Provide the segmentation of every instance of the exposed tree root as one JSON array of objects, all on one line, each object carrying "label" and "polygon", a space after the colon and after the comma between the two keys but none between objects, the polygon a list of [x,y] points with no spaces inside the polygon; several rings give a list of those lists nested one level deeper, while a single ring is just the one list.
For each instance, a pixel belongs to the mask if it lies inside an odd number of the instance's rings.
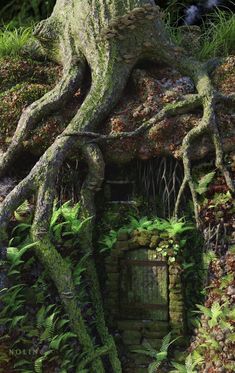
[{"label": "exposed tree root", "polygon": [[[54,195],[53,189],[55,184],[56,177],[61,166],[66,157],[72,150],[76,144],[76,139],[72,137],[62,137],[57,139],[36,164],[28,175],[5,199],[0,209],[1,245],[7,244],[6,228],[13,211],[27,198],[33,193],[38,192],[38,196],[32,232],[32,236],[38,243],[35,249],[35,253],[43,265],[48,271],[52,280],[55,284],[69,319],[72,330],[77,334],[81,345],[88,354],[92,356],[94,352],[93,345],[76,302],[76,296],[71,271],[65,262],[50,241],[49,232],[49,223],[51,218]],[[123,82],[115,87],[104,77],[100,77],[103,84],[98,80],[90,92],[78,113],[68,127],[78,131],[96,127],[118,100],[123,89]],[[96,311],[97,321],[97,328],[103,344],[111,346],[109,354],[111,364],[114,372],[121,372],[121,366],[118,358],[115,344],[105,324],[99,285],[93,258],[89,257],[87,266],[89,281],[91,285],[91,295]],[[95,145],[91,145],[95,151],[91,152],[83,140],[79,146],[84,151],[90,167],[90,171],[85,182],[82,195],[84,216],[96,214],[93,201],[96,190],[101,184],[103,180],[103,165],[98,156],[99,152]],[[81,247],[84,252],[92,252],[92,225],[88,224],[81,241]],[[97,358],[92,363],[92,372],[105,372],[101,360]],[[125,69],[124,76],[129,73],[129,69]]]},{"label": "exposed tree root", "polygon": [[216,94],[214,91],[207,73],[202,70],[196,75],[196,86],[202,101],[203,117],[197,126],[190,130],[183,140],[182,145],[182,153],[184,168],[184,179],[177,198],[175,210],[175,215],[177,216],[179,211],[180,201],[186,186],[188,185],[190,189],[194,205],[195,218],[198,226],[200,225],[198,210],[197,194],[196,194],[192,178],[191,169],[191,165],[189,153],[190,147],[195,139],[196,138],[203,135],[204,133],[208,133],[212,138],[215,147],[216,163],[217,168],[221,171],[224,176],[228,186],[233,193],[235,191],[234,186],[230,175],[224,164],[222,144],[216,120],[215,108],[216,98]]},{"label": "exposed tree root", "polygon": [[96,316],[96,327],[100,336],[103,345],[108,345],[110,346],[108,354],[113,371],[118,373],[122,371],[120,361],[117,354],[115,343],[112,336],[109,333],[105,321],[99,281],[96,269],[93,255],[94,251],[92,239],[93,235],[93,225],[96,212],[94,198],[97,191],[100,190],[104,177],[104,163],[102,153],[96,144],[85,144],[82,150],[88,166],[88,173],[81,190],[82,214],[82,218],[91,218],[84,226],[80,234],[80,246],[84,254],[90,254],[87,259],[86,275],[88,282],[90,285],[90,291],[92,303],[94,307]]},{"label": "exposed tree root", "polygon": [[47,93],[42,98],[31,104],[28,108],[24,110],[22,114],[12,140],[6,152],[0,161],[0,177],[3,176],[7,169],[11,166],[15,159],[22,149],[23,143],[38,124],[41,119],[44,118],[67,103],[67,102],[77,90],[81,83],[81,81],[84,75],[85,67],[85,62],[82,57],[76,60],[73,57],[64,68],[63,76],[54,89]]},{"label": "exposed tree root", "polygon": [[[209,133],[212,137],[216,153],[216,165],[224,175],[230,189],[234,191],[233,183],[223,163],[223,152],[215,116],[215,104],[219,102],[234,103],[234,97],[225,97],[214,92],[205,65],[196,62],[186,56],[185,52],[174,46],[168,38],[159,10],[150,0],[107,1],[103,0],[91,0],[74,2],[58,0],[52,15],[37,28],[36,35],[46,48],[51,49],[47,53],[64,64],[64,74],[62,79],[54,89],[23,112],[12,142],[0,163],[0,175],[6,172],[21,149],[22,143],[36,126],[41,118],[65,104],[77,88],[83,76],[86,60],[90,66],[92,75],[92,83],[90,91],[80,109],[67,127],[48,149],[28,174],[13,190],[6,198],[0,207],[0,245],[7,246],[7,225],[13,213],[25,199],[36,193],[37,197],[34,220],[32,228],[32,237],[36,241],[35,254],[48,271],[56,287],[70,321],[71,329],[78,335],[78,339],[87,355],[79,366],[78,370],[90,364],[93,372],[100,373],[105,372],[101,356],[108,355],[114,373],[118,373],[122,371],[115,344],[106,327],[98,278],[94,262],[92,237],[95,214],[94,196],[100,188],[104,177],[104,160],[97,143],[138,136],[167,117],[189,112],[197,108],[203,107],[203,116],[199,124],[188,132],[182,143],[182,156],[184,168],[184,178],[176,202],[175,211],[178,215],[181,198],[188,184],[194,201],[195,217],[198,223],[198,210],[197,197],[192,180],[189,150],[194,140],[205,133]],[[88,254],[86,275],[89,280],[91,298],[96,314],[97,328],[103,347],[95,349],[76,301],[76,291],[73,281],[71,269],[50,241],[49,228],[54,198],[54,184],[60,168],[67,157],[78,150],[83,154],[88,166],[88,173],[81,190],[82,216],[89,219],[83,227],[80,238],[80,247],[84,254]],[[183,101],[168,105],[134,131],[101,136],[98,127],[115,106],[120,98],[134,64],[143,59],[156,59],[174,66],[192,78],[197,90],[197,94],[185,96]],[[69,58],[65,64],[67,53]]]},{"label": "exposed tree root", "polygon": [[[72,273],[68,263],[63,259],[51,242],[49,234],[49,229],[54,199],[54,186],[57,174],[57,169],[56,164],[52,163],[50,168],[45,171],[41,186],[39,187],[34,220],[32,228],[32,239],[38,243],[34,250],[37,257],[47,270],[58,291],[65,310],[69,318],[72,330],[77,334],[82,347],[90,356],[93,356],[95,352],[91,337],[89,335],[85,323],[81,314],[76,297],[76,292],[72,277]],[[92,371],[95,372],[99,371],[104,372],[102,361],[98,358],[92,362]]]}]

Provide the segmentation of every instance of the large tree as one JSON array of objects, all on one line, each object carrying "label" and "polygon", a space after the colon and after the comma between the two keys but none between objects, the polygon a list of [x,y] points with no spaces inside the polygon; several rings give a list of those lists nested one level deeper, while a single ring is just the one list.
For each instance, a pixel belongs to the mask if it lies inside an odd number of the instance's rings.
[{"label": "large tree", "polygon": [[[159,7],[151,0],[57,0],[52,15],[37,25],[34,34],[47,57],[63,66],[63,75],[57,85],[48,93],[23,111],[11,143],[0,161],[0,176],[3,177],[21,151],[32,130],[36,128],[40,120],[67,103],[80,86],[84,76],[90,69],[92,82],[90,89],[81,107],[69,124],[45,152],[27,175],[6,197],[0,208],[0,228],[2,249],[7,245],[7,227],[12,214],[23,201],[33,195],[37,196],[31,234],[33,239],[37,244],[34,249],[37,257],[49,273],[57,289],[70,321],[71,328],[77,335],[83,349],[88,355],[82,362],[79,369],[90,363],[92,371],[102,373],[105,369],[100,356],[108,354],[114,373],[121,372],[121,367],[114,341],[105,324],[98,279],[94,263],[92,237],[95,209],[94,198],[103,183],[105,162],[99,144],[139,136],[162,119],[191,111],[197,108],[202,108],[203,114],[196,126],[189,130],[182,142],[181,152],[184,168],[184,177],[175,206],[175,212],[177,216],[181,199],[186,187],[189,186],[194,204],[195,217],[198,222],[198,204],[191,173],[190,147],[195,139],[206,133],[210,135],[215,149],[216,165],[223,174],[231,191],[235,191],[233,183],[223,161],[223,151],[216,118],[215,108],[218,103],[234,103],[234,97],[221,95],[212,86],[209,73],[213,67],[213,63],[202,63],[189,56],[185,50],[174,45],[170,39],[165,27]],[[84,253],[89,253],[87,265],[87,274],[90,284],[92,300],[96,313],[97,327],[102,343],[101,348],[95,349],[76,300],[76,293],[70,268],[50,240],[49,229],[55,195],[54,185],[59,171],[65,159],[80,152],[88,165],[88,172],[81,191],[82,217],[91,219],[84,225],[80,239],[80,246]],[[169,104],[134,131],[108,135],[101,134],[101,127],[104,120],[119,101],[133,69],[141,61],[160,62],[175,68],[192,79],[198,93],[185,96],[182,100]]]}]

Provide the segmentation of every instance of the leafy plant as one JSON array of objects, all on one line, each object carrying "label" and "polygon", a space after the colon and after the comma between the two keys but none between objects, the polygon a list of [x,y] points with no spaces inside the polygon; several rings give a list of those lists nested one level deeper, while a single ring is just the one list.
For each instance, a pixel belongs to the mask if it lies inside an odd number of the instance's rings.
[{"label": "leafy plant", "polygon": [[[48,284],[48,279],[45,271],[41,272],[40,268],[32,255],[30,255],[30,249],[38,243],[30,243],[28,235],[29,224],[20,224],[13,229],[12,233],[17,235],[10,240],[11,243],[19,242],[19,246],[10,246],[7,250],[8,275],[11,280],[11,285],[7,288],[2,290],[0,294],[0,300],[3,305],[0,311],[0,325],[6,329],[6,333],[9,343],[8,349],[27,350],[33,346],[36,350],[40,351],[40,356],[34,354],[11,356],[7,355],[8,361],[14,371],[24,373],[33,373],[46,371],[51,364],[56,367],[60,368],[60,373],[65,373],[75,368],[80,357],[80,350],[76,336],[69,328],[69,320],[63,313],[56,296],[50,295],[55,293],[47,288],[53,284]],[[82,299],[83,289],[81,282],[82,273],[85,269],[85,263],[88,256],[84,256],[78,262],[73,271],[74,282],[79,288],[79,296],[78,300],[81,304],[82,308],[85,304]],[[3,361],[0,351],[0,357],[1,363],[5,362]]]},{"label": "leafy plant", "polygon": [[0,30],[0,58],[8,56],[14,57],[19,56],[22,49],[25,46],[32,36],[32,28],[30,27],[25,28],[21,27],[21,28],[10,30],[7,28],[2,29],[4,30]]},{"label": "leafy plant", "polygon": [[19,27],[23,24],[28,24],[33,21],[38,21],[43,18],[45,18],[50,15],[51,12],[55,3],[55,0],[12,0],[10,1],[6,0],[2,0],[1,5],[0,16],[0,20],[9,21],[11,25]]},{"label": "leafy plant", "polygon": [[178,219],[172,218],[168,220],[164,219],[157,218],[159,219],[154,220],[154,224],[153,229],[156,229],[160,231],[166,231],[169,235],[169,237],[175,237],[182,234],[187,231],[189,231],[195,229],[192,225],[187,225],[187,224],[182,218],[177,220]]},{"label": "leafy plant", "polygon": [[108,234],[104,235],[102,239],[98,242],[102,245],[101,246],[100,252],[110,251],[116,242],[117,240],[117,233],[119,232],[112,230],[110,230],[110,232]]},{"label": "leafy plant", "polygon": [[195,359],[192,354],[190,354],[186,357],[185,362],[185,364],[181,364],[177,362],[173,362],[171,363],[175,369],[176,370],[171,370],[170,373],[198,373],[198,372],[195,368],[202,363],[204,359],[199,354]]},{"label": "leafy plant", "polygon": [[173,340],[171,340],[171,333],[170,331],[163,339],[160,351],[155,350],[147,340],[144,341],[143,345],[144,349],[137,349],[132,351],[136,353],[145,355],[154,359],[154,361],[148,365],[148,373],[155,373],[162,363],[162,362],[166,360],[168,355],[168,350],[171,344],[175,342],[178,338],[176,338]]},{"label": "leafy plant", "polygon": [[227,12],[217,9],[214,13],[210,18],[208,23],[203,25],[202,44],[198,56],[201,59],[206,59],[217,56],[227,56],[233,54],[234,50],[235,30],[235,15],[231,12]]},{"label": "leafy plant", "polygon": [[39,243],[35,242],[34,243],[30,243],[26,245],[25,244],[22,248],[10,247],[7,250],[7,258],[11,264],[8,275],[10,275],[8,276],[15,274],[20,272],[15,268],[17,267],[25,261],[21,260],[22,257],[26,251],[35,246]]},{"label": "leafy plant", "polygon": [[209,208],[213,208],[226,203],[232,200],[232,197],[230,191],[229,191],[225,193],[215,193],[211,202],[209,206]]},{"label": "leafy plant", "polygon": [[84,219],[79,219],[80,204],[79,202],[73,206],[69,200],[60,207],[58,209],[55,204],[50,224],[50,228],[53,235],[57,242],[61,243],[66,236],[72,238],[66,245],[72,245],[77,243],[78,239],[78,235],[85,224],[89,222],[93,218],[91,217]]},{"label": "leafy plant", "polygon": [[153,225],[153,220],[151,220],[147,217],[146,216],[139,219],[136,218],[132,216],[131,215],[128,226],[129,230],[140,230],[138,231],[144,230],[148,230],[152,229]]},{"label": "leafy plant", "polygon": [[203,176],[196,182],[195,183],[195,191],[200,195],[204,194],[207,190],[208,186],[212,181],[215,175],[215,171],[213,171]]},{"label": "leafy plant", "polygon": [[217,325],[217,324],[219,320],[223,314],[224,311],[223,310],[226,305],[226,303],[221,305],[217,302],[214,302],[211,307],[212,308],[208,308],[202,305],[197,305],[197,306],[201,313],[209,318],[208,323],[209,327],[212,328]]}]

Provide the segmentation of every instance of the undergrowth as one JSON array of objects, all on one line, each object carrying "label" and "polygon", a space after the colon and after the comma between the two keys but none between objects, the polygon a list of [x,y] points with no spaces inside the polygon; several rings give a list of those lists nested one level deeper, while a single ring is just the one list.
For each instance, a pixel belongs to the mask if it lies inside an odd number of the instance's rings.
[{"label": "undergrowth", "polygon": [[235,42],[234,44],[235,36],[235,15],[231,12],[227,12],[216,10],[214,14],[210,16],[208,25],[203,24],[202,29],[202,40],[200,49],[197,56],[201,59],[206,59],[211,58],[217,56],[223,56],[225,57],[235,52]]},{"label": "undergrowth", "polygon": [[[234,42],[235,38],[235,15],[231,12],[227,12],[217,9],[200,27],[201,31],[198,48],[189,51],[197,58],[201,60],[204,60],[218,56],[226,57],[232,54],[234,54],[235,50]],[[190,32],[190,26],[182,28],[172,24],[172,16],[170,13],[166,13],[165,18],[168,31],[171,37],[172,41],[178,45],[182,45],[184,41],[185,36]]]},{"label": "undergrowth", "polygon": [[0,17],[0,21],[6,22],[10,22],[10,27],[18,27],[23,25],[32,23],[32,21],[38,21],[45,18],[50,15],[51,12],[55,3],[55,0],[2,0],[1,2]]},{"label": "undergrowth", "polygon": [[[201,35],[199,48],[191,51],[194,55],[196,57],[202,60],[215,57],[216,56],[221,56],[225,57],[234,53],[235,49],[234,45],[235,35],[235,15],[231,12],[227,12],[217,9],[208,18],[208,20],[201,25]],[[18,56],[24,46],[32,36],[32,26],[28,27],[22,26],[24,22],[18,22],[13,21],[8,23],[8,25],[0,29],[0,57],[11,56]],[[182,45],[185,35],[190,31],[190,27],[186,30],[182,31],[182,29],[172,22],[172,13],[166,12],[165,17],[167,28],[173,42],[178,45]],[[34,22],[40,19],[37,7],[33,2],[31,5],[34,10]],[[30,23],[32,24],[32,19]]]},{"label": "undergrowth", "polygon": [[[71,332],[68,319],[62,308],[58,295],[46,273],[37,262],[31,250],[36,243],[31,242],[29,232],[31,227],[30,218],[25,212],[29,206],[25,202],[15,216],[18,223],[12,231],[12,236],[7,249],[7,256],[9,287],[2,290],[0,294],[0,301],[1,305],[0,316],[0,372],[4,373],[14,368],[14,372],[28,373],[57,372],[61,373],[74,372],[74,368],[78,365],[83,356],[75,334]],[[59,208],[55,206],[51,222],[51,235],[54,242],[71,267],[77,292],[77,300],[82,308],[85,319],[91,324],[92,314],[86,289],[86,284],[82,275],[86,267],[86,256],[80,257],[73,250],[78,245],[77,235],[81,226],[86,223],[81,221],[76,217],[81,205],[72,206],[68,202]]]},{"label": "undergrowth", "polygon": [[8,56],[14,57],[19,56],[22,49],[26,44],[32,36],[32,29],[31,27],[23,28],[25,27],[16,28],[12,30],[11,30],[7,27],[6,27],[1,30],[0,31],[0,58],[2,58]]}]

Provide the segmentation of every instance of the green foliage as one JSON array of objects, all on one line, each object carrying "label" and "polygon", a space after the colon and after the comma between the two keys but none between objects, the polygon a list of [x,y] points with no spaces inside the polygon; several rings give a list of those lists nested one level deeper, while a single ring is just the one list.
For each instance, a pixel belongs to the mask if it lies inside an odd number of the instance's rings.
[{"label": "green foliage", "polygon": [[55,0],[2,0],[1,2],[0,19],[3,23],[8,22],[14,27],[18,27],[25,23],[28,24],[32,22],[38,21],[43,18],[45,18],[50,15],[51,12],[55,3]]},{"label": "green foliage", "polygon": [[185,364],[181,364],[176,362],[173,362],[171,363],[175,370],[171,370],[170,373],[198,373],[198,372],[195,368],[203,362],[203,357],[202,357],[199,355],[195,357],[193,354],[189,354],[186,358],[185,360]]},{"label": "green foliage", "polygon": [[214,13],[209,19],[209,24],[203,26],[202,43],[198,57],[201,59],[206,59],[211,58],[217,56],[227,56],[234,53],[235,49],[234,45],[235,35],[235,16],[232,12],[228,12],[222,11],[217,9]]},{"label": "green foliage", "polygon": [[198,180],[200,181],[195,182],[195,191],[200,195],[204,194],[207,190],[208,186],[212,181],[215,175],[215,171],[213,171],[203,176]]},{"label": "green foliage", "polygon": [[[0,352],[0,364],[7,360],[14,368],[14,372],[31,373],[49,371],[51,366],[59,369],[60,373],[69,372],[77,366],[81,357],[80,348],[75,334],[70,331],[69,321],[62,308],[55,288],[48,278],[46,272],[41,270],[30,250],[38,243],[30,243],[29,234],[30,224],[20,223],[12,231],[13,236],[10,241],[10,245],[7,250],[8,276],[11,282],[9,288],[3,289],[0,294],[0,300],[4,305],[0,311],[0,325],[6,327],[7,337],[9,341],[8,351],[12,349],[30,351],[31,347],[38,352],[34,354],[25,354],[13,356],[9,356]],[[81,222],[77,217],[79,210],[79,205],[73,206],[67,203],[54,211],[51,227],[52,235],[57,224],[66,223],[63,227],[61,233],[63,240],[71,241],[70,246],[77,242],[77,234],[80,230]],[[87,305],[85,286],[82,275],[86,267],[87,256],[83,257],[76,257],[76,265],[73,265],[72,257],[67,258],[73,273],[74,283],[79,289],[77,300],[84,309]],[[67,240],[67,236],[63,237],[67,231],[73,237]],[[87,316],[89,311],[86,310]]]},{"label": "green foliage", "polygon": [[84,225],[90,221],[93,218],[91,217],[85,219],[81,219],[78,217],[80,210],[80,204],[79,202],[73,206],[69,200],[67,202],[58,208],[57,208],[55,204],[51,220],[50,225],[51,232],[54,238],[57,243],[62,243],[66,238],[65,246],[72,246],[78,243],[78,236]]},{"label": "green foliage", "polygon": [[[201,26],[201,30],[200,45],[198,50],[191,50],[190,52],[197,58],[203,60],[219,56],[225,57],[234,54],[235,26],[235,17],[233,13],[228,11],[224,11],[216,9],[207,19]],[[181,28],[177,26],[179,19],[179,11],[180,7],[178,2],[173,2],[171,6],[166,10],[165,19],[166,24],[168,32],[173,42],[180,46],[181,46],[184,38]],[[178,4],[178,9],[173,12],[173,8]]]},{"label": "green foliage", "polygon": [[10,276],[20,272],[15,268],[17,267],[25,261],[21,260],[22,256],[24,255],[26,251],[33,247],[37,245],[37,242],[34,243],[30,243],[26,245],[21,248],[12,247],[8,247],[7,252],[7,257],[11,265],[9,269],[8,275]]},{"label": "green foliage", "polygon": [[213,208],[226,203],[232,200],[232,197],[230,191],[229,191],[225,193],[215,193],[211,202],[209,208]]},{"label": "green foliage", "polygon": [[195,229],[192,225],[188,224],[182,219],[178,219],[172,218],[168,220],[164,219],[159,219],[159,218],[154,221],[154,227],[151,229],[156,229],[160,231],[166,231],[169,235],[169,237],[175,237],[179,236],[185,232],[187,231],[191,231]]},{"label": "green foliage", "polygon": [[118,235],[122,232],[128,232],[126,233],[137,232],[146,232],[154,235],[158,234],[160,237],[160,243],[156,244],[156,249],[158,253],[164,256],[168,256],[168,262],[174,262],[179,254],[186,243],[186,239],[182,236],[185,232],[194,230],[193,225],[187,223],[182,219],[164,219],[158,218],[154,219],[150,219],[147,217],[138,218],[131,215],[127,224],[116,230],[111,229],[107,234],[104,234],[99,242],[101,246],[100,252],[110,251],[113,247],[117,240]]},{"label": "green foliage", "polygon": [[30,27],[25,28],[21,27],[21,28],[11,30],[7,28],[0,29],[0,58],[8,56],[15,57],[19,56],[21,52],[23,47],[25,46],[32,36],[32,28]]},{"label": "green foliage", "polygon": [[[179,243],[175,242],[174,243],[174,239],[179,237],[187,231],[191,231],[195,229],[192,224],[188,224],[182,219],[177,220],[173,218],[168,220],[159,218],[154,219],[150,219],[147,217],[138,218],[133,216],[129,216],[129,221],[127,224],[116,230],[111,229],[108,233],[104,234],[99,241],[101,245],[100,252],[110,251],[113,247],[117,240],[118,234],[125,232],[130,233],[134,231],[144,232],[145,231],[150,233],[153,231],[157,231],[160,233],[167,233],[168,238],[172,239],[167,248],[173,245],[174,256],[176,256],[181,248],[183,248],[186,242],[184,239],[180,240]],[[163,250],[166,256],[167,254],[163,245],[159,246],[159,252]]]},{"label": "green foliage", "polygon": [[168,356],[168,350],[171,344],[173,344],[178,338],[171,340],[171,333],[168,333],[163,339],[160,351],[155,350],[147,340],[146,339],[143,343],[143,347],[145,348],[141,349],[134,350],[132,351],[136,353],[145,355],[154,359],[154,360],[148,367],[148,373],[155,373],[162,363],[162,362],[166,360]]},{"label": "green foliage", "polygon": [[212,308],[208,308],[202,305],[197,305],[198,309],[199,309],[201,314],[202,314],[208,318],[208,324],[210,328],[211,328],[215,327],[218,323],[225,315],[227,311],[226,307],[227,305],[227,303],[220,305],[219,302],[214,302],[211,307]]},{"label": "green foliage", "polygon": [[118,231],[110,230],[110,232],[108,234],[104,235],[102,239],[99,242],[99,243],[101,246],[100,252],[110,251],[113,247],[117,240],[117,238],[119,230]]},{"label": "green foliage", "polygon": [[187,225],[186,222],[181,219],[178,220],[174,218],[169,219],[165,219],[157,218],[153,220],[151,220],[146,217],[140,218],[142,219],[137,219],[131,216],[129,225],[127,227],[128,231],[137,230],[141,231],[144,230],[151,231],[156,230],[160,232],[164,232],[168,233],[169,237],[174,237],[178,236],[187,231],[192,230],[195,228],[191,225]]}]

